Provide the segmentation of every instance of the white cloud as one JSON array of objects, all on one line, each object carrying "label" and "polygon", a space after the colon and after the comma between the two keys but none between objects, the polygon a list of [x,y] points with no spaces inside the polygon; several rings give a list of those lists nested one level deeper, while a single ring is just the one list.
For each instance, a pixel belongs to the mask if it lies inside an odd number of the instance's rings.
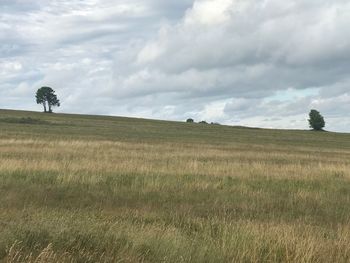
[{"label": "white cloud", "polygon": [[218,26],[225,22],[229,21],[229,12],[232,5],[232,0],[203,0],[201,1],[195,1],[191,10],[187,14],[184,20],[184,24],[188,26],[192,26],[192,25],[196,26],[198,24],[203,25],[214,26]]}]

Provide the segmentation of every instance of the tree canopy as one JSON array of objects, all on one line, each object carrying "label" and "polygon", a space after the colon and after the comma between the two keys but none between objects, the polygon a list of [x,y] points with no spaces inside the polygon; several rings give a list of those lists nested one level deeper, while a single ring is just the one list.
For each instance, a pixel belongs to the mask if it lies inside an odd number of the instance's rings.
[{"label": "tree canopy", "polygon": [[321,131],[325,126],[325,122],[323,116],[318,111],[313,109],[313,110],[310,111],[309,116],[309,122],[310,128],[314,129],[312,130]]},{"label": "tree canopy", "polygon": [[52,88],[48,87],[42,87],[36,91],[36,100],[37,104],[42,104],[44,108],[44,112],[47,113],[52,113],[52,107],[56,106],[58,107],[60,106],[60,102],[57,97],[54,90]]}]

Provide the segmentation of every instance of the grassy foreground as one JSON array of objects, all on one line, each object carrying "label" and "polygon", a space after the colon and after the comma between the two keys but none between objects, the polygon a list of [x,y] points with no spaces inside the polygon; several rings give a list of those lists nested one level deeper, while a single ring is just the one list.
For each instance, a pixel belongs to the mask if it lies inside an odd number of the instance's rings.
[{"label": "grassy foreground", "polygon": [[166,122],[136,119],[7,111],[0,111],[0,262],[350,262],[350,135],[320,132],[263,130],[234,127]]}]

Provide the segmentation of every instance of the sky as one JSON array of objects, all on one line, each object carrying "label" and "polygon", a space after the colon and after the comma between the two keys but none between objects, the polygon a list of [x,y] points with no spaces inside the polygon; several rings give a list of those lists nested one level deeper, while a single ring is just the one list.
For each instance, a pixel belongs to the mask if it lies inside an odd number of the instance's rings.
[{"label": "sky", "polygon": [[269,128],[294,129],[308,129],[308,114],[311,109],[318,109],[326,120],[327,130],[350,133],[350,1],[343,0],[172,0],[0,0],[0,108],[42,111],[42,106],[35,103],[35,91],[42,86],[50,86],[55,90],[62,104],[55,112],[125,116],[182,121],[190,118],[225,124]]}]

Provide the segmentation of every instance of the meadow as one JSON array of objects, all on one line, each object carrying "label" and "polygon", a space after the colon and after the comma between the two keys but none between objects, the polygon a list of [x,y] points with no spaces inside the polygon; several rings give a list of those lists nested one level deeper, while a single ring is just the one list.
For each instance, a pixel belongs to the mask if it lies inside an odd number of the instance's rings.
[{"label": "meadow", "polygon": [[350,134],[322,132],[259,129],[114,117],[55,114],[0,110],[0,262],[256,262],[350,262]]}]

